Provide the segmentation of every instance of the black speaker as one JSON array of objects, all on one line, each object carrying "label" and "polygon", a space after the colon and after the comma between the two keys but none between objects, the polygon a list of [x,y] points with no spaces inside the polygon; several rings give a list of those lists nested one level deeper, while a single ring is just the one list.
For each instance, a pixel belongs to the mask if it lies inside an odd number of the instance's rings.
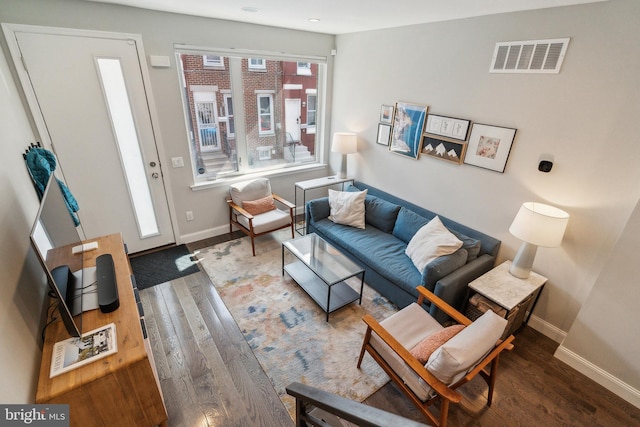
[{"label": "black speaker", "polygon": [[104,254],[96,257],[96,271],[97,277],[98,299],[99,307],[102,312],[107,313],[114,311],[119,307],[119,298],[116,279],[115,281],[115,272],[112,255],[108,254]]}]

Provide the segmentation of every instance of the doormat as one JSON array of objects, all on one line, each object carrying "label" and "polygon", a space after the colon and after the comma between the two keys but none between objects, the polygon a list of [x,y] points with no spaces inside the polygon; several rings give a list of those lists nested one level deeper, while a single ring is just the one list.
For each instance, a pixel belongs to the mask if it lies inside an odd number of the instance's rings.
[{"label": "doormat", "polygon": [[199,272],[198,262],[194,255],[190,253],[186,245],[181,245],[155,252],[130,258],[130,261],[137,285],[138,289],[144,289],[188,275]]},{"label": "doormat", "polygon": [[[210,277],[213,284],[232,315],[291,416],[295,415],[295,398],[286,394],[285,387],[294,381],[309,385],[361,402],[390,380],[370,356],[365,356],[361,370],[356,367],[366,327],[361,318],[368,313],[380,321],[397,311],[397,307],[365,284],[362,305],[355,302],[331,314],[328,323],[322,309],[287,275],[282,275],[282,241],[292,238],[289,230],[260,237],[256,242],[256,257],[252,256],[250,238],[243,238],[201,249],[197,253],[203,269]],[[360,279],[356,278],[350,285],[359,291]],[[285,253],[286,263],[294,260],[290,254]]]}]

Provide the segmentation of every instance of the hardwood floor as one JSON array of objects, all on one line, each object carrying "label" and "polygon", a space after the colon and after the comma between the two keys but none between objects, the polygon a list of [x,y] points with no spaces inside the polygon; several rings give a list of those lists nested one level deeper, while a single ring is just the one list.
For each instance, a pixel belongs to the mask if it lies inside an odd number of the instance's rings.
[{"label": "hardwood floor", "polygon": [[[147,325],[171,427],[220,426],[290,426],[294,425],[236,324],[205,273],[201,272],[140,291]],[[465,398],[460,405],[452,405],[449,426],[625,426],[640,425],[640,410],[629,404],[553,357],[557,344],[529,327],[525,327],[517,335],[514,350],[501,357],[500,373],[492,407],[486,407],[486,387],[480,377],[460,389]],[[393,384],[388,384],[367,399],[364,403],[422,422],[426,420]],[[189,245],[191,250],[216,243],[218,239]]]}]

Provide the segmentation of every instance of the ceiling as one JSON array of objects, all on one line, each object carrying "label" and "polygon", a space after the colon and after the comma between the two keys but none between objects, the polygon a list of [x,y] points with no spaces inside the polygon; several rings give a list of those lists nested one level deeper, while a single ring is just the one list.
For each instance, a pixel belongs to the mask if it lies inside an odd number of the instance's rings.
[{"label": "ceiling", "polygon": [[341,34],[464,18],[510,12],[589,3],[608,0],[313,0],[122,0],[85,0],[96,2],[118,4],[154,10],[236,21],[330,34]]}]

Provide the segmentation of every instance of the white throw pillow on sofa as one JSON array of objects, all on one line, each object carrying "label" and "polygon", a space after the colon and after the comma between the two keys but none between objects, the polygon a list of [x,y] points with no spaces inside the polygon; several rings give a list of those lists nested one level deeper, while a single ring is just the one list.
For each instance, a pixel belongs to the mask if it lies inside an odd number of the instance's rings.
[{"label": "white throw pillow on sofa", "polygon": [[413,263],[420,272],[424,271],[425,266],[438,257],[451,254],[457,251],[464,243],[450,232],[442,223],[439,217],[435,216],[431,221],[419,229],[409,242],[405,251],[406,255],[411,259]]},{"label": "white throw pillow on sofa", "polygon": [[330,209],[330,216],[327,218],[336,223],[363,229],[365,228],[365,198],[368,190],[357,192],[345,192],[328,189],[329,195],[328,197]]}]

